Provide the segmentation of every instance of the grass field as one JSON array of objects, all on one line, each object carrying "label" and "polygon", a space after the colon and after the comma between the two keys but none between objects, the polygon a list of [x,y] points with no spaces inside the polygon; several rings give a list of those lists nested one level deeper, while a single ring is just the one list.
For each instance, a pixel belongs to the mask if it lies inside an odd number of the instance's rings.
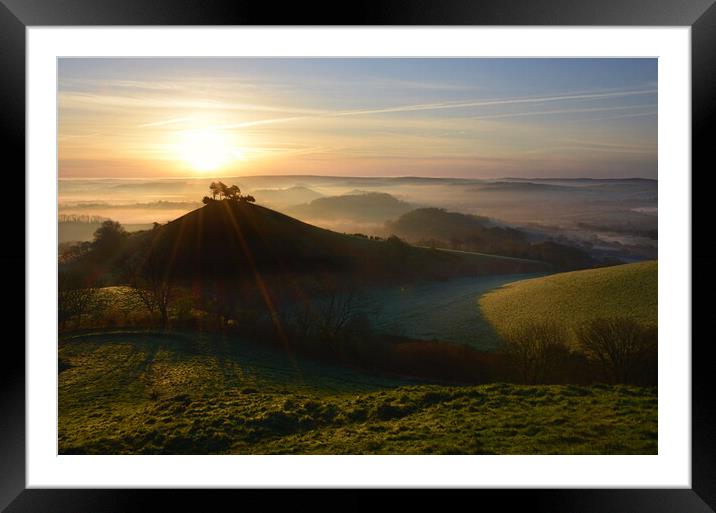
[{"label": "grass field", "polygon": [[381,332],[400,335],[415,339],[444,341],[469,346],[479,350],[495,350],[499,344],[495,331],[489,323],[485,321],[481,311],[475,308],[475,298],[491,290],[517,280],[536,276],[532,275],[506,275],[460,278],[455,278],[445,281],[424,282],[406,286],[374,289],[366,293],[367,310],[370,314],[372,325]]},{"label": "grass field", "polygon": [[348,369],[309,362],[238,340],[193,336],[108,332],[61,339],[59,351],[59,449],[61,454],[82,453],[208,453],[455,454],[655,454],[657,450],[657,395],[655,389],[618,386],[524,386],[501,384],[466,387],[449,387],[367,375]]},{"label": "grass field", "polygon": [[484,294],[478,301],[481,312],[497,331],[515,324],[533,321],[552,320],[566,323],[571,329],[593,318],[627,316],[649,325],[656,325],[658,316],[657,299],[657,261],[650,261],[602,268],[563,273],[511,283]]}]

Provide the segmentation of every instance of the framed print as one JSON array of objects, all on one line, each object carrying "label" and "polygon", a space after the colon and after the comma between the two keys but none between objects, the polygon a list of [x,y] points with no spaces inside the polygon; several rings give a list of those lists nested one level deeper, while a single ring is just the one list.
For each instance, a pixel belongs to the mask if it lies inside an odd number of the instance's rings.
[{"label": "framed print", "polygon": [[703,303],[693,301],[691,274],[701,269],[696,287],[708,289],[710,254],[691,240],[706,216],[692,214],[694,199],[709,188],[693,188],[694,169],[710,160],[705,131],[713,114],[715,8],[708,2],[653,6],[637,1],[596,9],[586,2],[474,6],[467,2],[367,8],[359,20],[324,11],[319,24],[309,11],[272,13],[247,6],[138,5],[71,1],[57,4],[6,2],[2,12],[3,112],[9,128],[2,142],[25,170],[23,234],[8,233],[8,240],[26,240],[24,253],[8,250],[7,269],[25,268],[25,349],[8,339],[3,384],[2,505],[13,511],[140,509],[149,496],[194,510],[210,496],[246,497],[252,488],[466,488],[516,507],[526,503],[545,511],[711,511],[715,504],[714,423],[704,342],[692,329]]}]

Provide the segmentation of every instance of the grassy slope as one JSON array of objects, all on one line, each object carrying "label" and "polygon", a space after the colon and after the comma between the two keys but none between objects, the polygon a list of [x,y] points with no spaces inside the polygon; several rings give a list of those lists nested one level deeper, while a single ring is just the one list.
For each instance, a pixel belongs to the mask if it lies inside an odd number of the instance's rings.
[{"label": "grassy slope", "polygon": [[564,273],[512,283],[485,294],[478,301],[483,314],[497,330],[517,322],[528,322],[534,320],[554,319],[574,327],[594,317],[628,316],[651,325],[657,324],[657,261],[651,261],[611,267]]},{"label": "grassy slope", "polygon": [[471,387],[416,385],[407,381],[367,376],[348,370],[311,363],[235,341],[168,336],[109,333],[98,336],[83,336],[61,342],[60,359],[71,366],[59,374],[59,453],[434,453],[566,453],[657,453],[657,401],[656,390],[628,387],[521,386],[500,384]]},{"label": "grassy slope", "polygon": [[475,309],[475,298],[495,288],[516,280],[532,277],[534,275],[498,275],[479,277],[457,278],[446,281],[436,281],[391,288],[375,288],[368,292],[369,306],[378,305],[374,313],[369,314],[373,326],[382,332],[401,334],[415,339],[436,340],[471,346],[480,350],[495,350],[499,345],[499,340],[493,328],[483,317],[479,309]]}]

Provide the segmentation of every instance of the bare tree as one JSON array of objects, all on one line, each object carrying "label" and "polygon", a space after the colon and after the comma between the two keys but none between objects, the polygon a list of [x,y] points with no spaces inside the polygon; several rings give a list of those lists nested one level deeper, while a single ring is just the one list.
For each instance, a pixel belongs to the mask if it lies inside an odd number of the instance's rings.
[{"label": "bare tree", "polygon": [[144,305],[152,316],[158,315],[161,329],[167,329],[169,320],[169,308],[172,301],[179,294],[169,271],[159,260],[154,253],[146,251],[142,254],[138,254],[128,260],[125,266],[125,277],[132,290],[132,295]]},{"label": "bare tree", "polygon": [[58,275],[58,320],[61,329],[65,329],[68,321],[76,318],[79,326],[82,320],[82,316],[89,313],[95,308],[100,306],[98,299],[99,294],[99,289],[92,284],[82,284],[80,278],[61,271]]},{"label": "bare tree", "polygon": [[578,333],[580,345],[588,357],[599,362],[606,376],[616,383],[631,383],[639,369],[651,356],[655,355],[658,338],[656,329],[647,327],[633,319],[624,317],[594,319],[581,328]]},{"label": "bare tree", "polygon": [[323,336],[330,338],[334,338],[338,336],[355,313],[357,296],[354,289],[347,287],[337,287],[331,289],[324,301],[319,301],[317,311],[318,329]]},{"label": "bare tree", "polygon": [[337,338],[343,333],[350,322],[359,312],[359,305],[358,296],[354,287],[347,285],[339,285],[323,283],[320,287],[320,291],[316,293],[314,300],[306,300],[293,316],[295,326],[300,334],[305,337],[319,337],[325,340],[333,340]]},{"label": "bare tree", "polygon": [[533,322],[516,326],[502,332],[503,350],[507,357],[518,370],[524,383],[531,384],[543,383],[549,379],[569,354],[569,350],[566,345],[567,332],[563,325],[555,322],[545,321],[543,322]]}]

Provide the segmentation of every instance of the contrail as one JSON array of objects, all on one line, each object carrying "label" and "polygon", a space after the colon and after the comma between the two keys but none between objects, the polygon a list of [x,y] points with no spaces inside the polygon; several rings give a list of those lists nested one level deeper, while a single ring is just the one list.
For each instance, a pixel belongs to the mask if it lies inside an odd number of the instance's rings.
[{"label": "contrail", "polygon": [[402,106],[390,107],[378,109],[345,111],[332,114],[334,116],[348,116],[381,113],[404,112],[471,107],[512,104],[531,103],[538,103],[556,101],[581,100],[599,99],[621,97],[650,94],[656,93],[657,89],[651,89],[647,90],[615,92],[541,97],[517,97],[501,99],[482,100],[462,102],[448,102]]},{"label": "contrail", "polygon": [[[309,119],[354,116],[388,113],[411,112],[433,110],[502,105],[567,101],[594,100],[652,94],[657,93],[657,89],[649,89],[645,90],[607,92],[551,96],[527,97],[516,97],[499,99],[477,100],[458,102],[445,102],[407,105],[381,108],[332,112],[328,111],[312,115],[276,118],[225,125],[213,127],[219,129],[233,129]],[[494,116],[503,116],[507,118],[508,114]]]}]

